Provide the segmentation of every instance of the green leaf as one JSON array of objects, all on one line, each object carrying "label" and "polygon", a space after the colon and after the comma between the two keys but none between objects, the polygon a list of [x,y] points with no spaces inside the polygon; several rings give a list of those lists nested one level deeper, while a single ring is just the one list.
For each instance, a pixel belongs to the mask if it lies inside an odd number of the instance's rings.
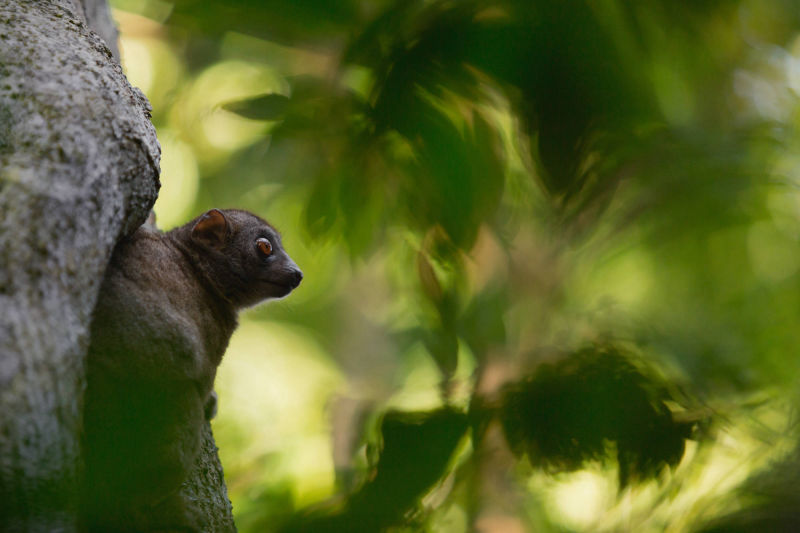
[{"label": "green leaf", "polygon": [[657,381],[632,361],[631,356],[614,347],[592,346],[572,354],[555,364],[542,365],[532,376],[513,386],[506,395],[503,410],[503,425],[510,444],[517,454],[527,453],[532,464],[539,464],[554,470],[576,470],[586,461],[607,459],[609,441],[615,443],[621,487],[636,478],[655,476],[667,465],[676,466],[683,455],[685,439],[689,437],[693,424],[675,421],[665,402],[671,399]]},{"label": "green leaf", "polygon": [[246,118],[258,120],[279,120],[284,117],[289,106],[290,99],[284,95],[272,93],[258,96],[251,98],[228,103],[223,105],[223,109],[237,114]]},{"label": "green leaf", "polygon": [[381,423],[382,449],[372,478],[342,504],[333,503],[327,506],[316,506],[316,512],[298,516],[296,520],[280,528],[282,533],[313,531],[317,533],[335,533],[346,531],[353,533],[374,533],[402,523],[407,514],[445,473],[458,444],[468,429],[467,415],[450,408],[442,408],[434,411],[424,412],[388,412]]}]

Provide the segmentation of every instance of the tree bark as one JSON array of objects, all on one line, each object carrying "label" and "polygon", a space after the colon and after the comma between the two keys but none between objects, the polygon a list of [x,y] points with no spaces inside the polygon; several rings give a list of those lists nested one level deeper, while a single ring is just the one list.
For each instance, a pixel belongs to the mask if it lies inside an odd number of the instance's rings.
[{"label": "tree bark", "polygon": [[181,490],[186,497],[184,501],[195,501],[194,515],[201,518],[203,531],[217,533],[232,533],[236,530],[232,514],[232,507],[227,495],[227,489],[224,481],[222,468],[218,456],[210,425],[206,423],[203,432],[203,443],[201,452],[189,479],[182,485]]},{"label": "tree bark", "polygon": [[87,329],[106,262],[119,235],[131,231],[144,221],[157,194],[160,150],[149,117],[149,105],[141,92],[131,88],[105,42],[85,24],[80,6],[67,1],[8,1],[0,5],[0,211],[0,459],[0,515],[6,531],[74,531],[80,447],[79,437]]},{"label": "tree bark", "polygon": [[[77,494],[80,465],[80,430],[87,332],[103,273],[116,240],[138,228],[146,219],[158,193],[160,150],[150,118],[150,106],[143,94],[128,84],[116,58],[116,32],[104,0],[5,0],[0,3],[0,531],[74,531],[77,527]],[[220,513],[209,521],[215,531],[233,530],[230,508],[210,431],[196,475],[183,486],[205,511]]]}]

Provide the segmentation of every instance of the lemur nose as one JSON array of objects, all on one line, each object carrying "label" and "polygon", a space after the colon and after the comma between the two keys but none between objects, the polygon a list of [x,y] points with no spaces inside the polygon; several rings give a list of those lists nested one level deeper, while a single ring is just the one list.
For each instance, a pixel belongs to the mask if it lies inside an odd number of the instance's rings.
[{"label": "lemur nose", "polygon": [[303,278],[303,274],[301,270],[297,269],[294,269],[292,274],[292,278],[293,288],[296,288],[301,282]]}]

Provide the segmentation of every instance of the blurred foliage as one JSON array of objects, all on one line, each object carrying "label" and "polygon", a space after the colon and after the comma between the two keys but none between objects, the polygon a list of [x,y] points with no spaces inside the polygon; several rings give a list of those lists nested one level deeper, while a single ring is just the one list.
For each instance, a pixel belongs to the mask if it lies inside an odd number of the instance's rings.
[{"label": "blurred foliage", "polygon": [[466,416],[452,409],[443,408],[429,413],[410,413],[390,412],[385,415],[381,424],[381,447],[380,456],[368,481],[354,493],[349,496],[340,510],[335,503],[329,506],[334,509],[325,511],[319,510],[309,516],[303,516],[279,531],[288,532],[298,531],[333,532],[350,531],[354,533],[379,531],[402,524],[403,520],[427,491],[445,474],[448,463],[459,441],[467,429]]},{"label": "blurred foliage", "polygon": [[774,465],[766,471],[755,476],[736,492],[742,508],[727,515],[716,519],[706,527],[701,529],[702,533],[743,533],[755,531],[797,531],[800,526],[800,504],[795,486],[799,475],[798,466],[797,449],[790,456]]},{"label": "blurred foliage", "polygon": [[531,378],[515,384],[502,403],[504,429],[512,449],[527,452],[532,463],[545,462],[555,471],[579,469],[586,461],[601,459],[607,454],[609,445],[614,446],[619,467],[620,485],[626,486],[633,474],[638,477],[656,475],[664,465],[677,465],[684,453],[684,440],[691,435],[691,422],[677,423],[665,402],[671,399],[663,388],[647,377],[614,348],[587,348],[573,354],[553,365],[544,363]]},{"label": "blurred foliage", "polygon": [[796,505],[788,487],[798,479],[795,415],[800,313],[800,105],[800,10],[792,0],[627,0],[324,0],[211,2],[206,0],[114,0],[127,75],[148,94],[163,150],[162,191],[155,211],[166,229],[207,208],[234,206],[254,210],[283,229],[286,248],[306,272],[303,284],[289,299],[249,312],[231,344],[217,380],[221,408],[214,429],[241,531],[671,531],[792,529]]}]

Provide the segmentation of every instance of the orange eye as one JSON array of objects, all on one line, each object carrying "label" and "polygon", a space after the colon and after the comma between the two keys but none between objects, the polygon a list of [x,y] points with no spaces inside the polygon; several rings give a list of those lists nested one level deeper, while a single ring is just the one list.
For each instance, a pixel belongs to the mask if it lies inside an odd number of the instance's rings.
[{"label": "orange eye", "polygon": [[256,240],[256,245],[259,253],[264,257],[268,257],[272,252],[272,246],[269,240],[265,238],[260,238]]}]

